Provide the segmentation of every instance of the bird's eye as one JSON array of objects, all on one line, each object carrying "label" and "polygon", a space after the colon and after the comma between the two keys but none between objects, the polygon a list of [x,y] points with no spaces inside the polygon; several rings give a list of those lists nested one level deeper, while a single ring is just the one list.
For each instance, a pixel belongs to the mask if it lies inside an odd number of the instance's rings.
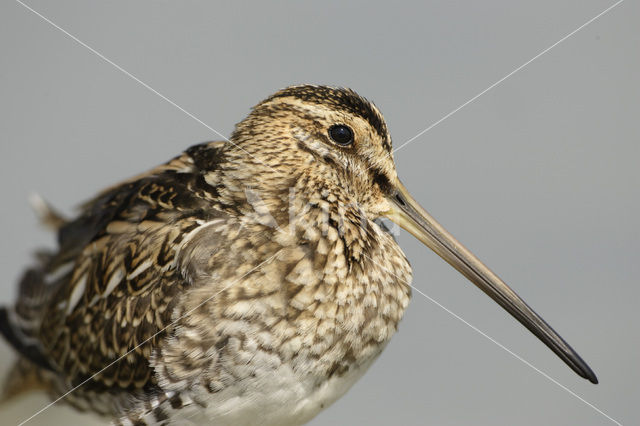
[{"label": "bird's eye", "polygon": [[340,145],[345,146],[350,145],[353,141],[353,131],[348,126],[344,125],[334,125],[329,128],[329,135],[333,141]]}]

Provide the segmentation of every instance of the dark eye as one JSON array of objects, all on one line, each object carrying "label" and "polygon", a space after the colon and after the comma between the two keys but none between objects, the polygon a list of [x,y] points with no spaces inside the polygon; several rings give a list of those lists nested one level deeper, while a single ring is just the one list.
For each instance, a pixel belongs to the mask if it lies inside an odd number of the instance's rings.
[{"label": "dark eye", "polygon": [[344,125],[335,125],[329,128],[329,135],[333,141],[340,145],[345,146],[350,145],[353,141],[353,132],[348,126]]}]

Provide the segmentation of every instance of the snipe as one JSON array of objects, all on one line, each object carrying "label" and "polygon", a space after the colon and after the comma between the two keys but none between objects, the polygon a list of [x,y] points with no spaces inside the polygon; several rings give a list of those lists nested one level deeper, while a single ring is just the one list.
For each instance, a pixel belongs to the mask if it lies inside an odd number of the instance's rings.
[{"label": "snipe", "polygon": [[403,253],[378,219],[386,217],[399,224],[451,264],[535,334],[577,373],[596,384],[596,376],[574,351],[504,283],[422,209],[398,179],[392,157],[391,140],[384,119],[375,106],[349,89],[307,85],[285,88],[257,105],[227,141],[195,145],[169,162],[100,193],[72,220],[63,219],[46,207],[40,207],[46,222],[58,230],[59,249],[39,256],[39,262],[24,274],[16,306],[0,311],[0,329],[21,356],[5,387],[9,396],[29,387],[44,388],[55,397],[79,386],[63,399],[79,408],[110,416],[119,424],[171,424],[276,425],[304,423],[345,393],[379,355],[397,328],[410,297],[411,269]]}]

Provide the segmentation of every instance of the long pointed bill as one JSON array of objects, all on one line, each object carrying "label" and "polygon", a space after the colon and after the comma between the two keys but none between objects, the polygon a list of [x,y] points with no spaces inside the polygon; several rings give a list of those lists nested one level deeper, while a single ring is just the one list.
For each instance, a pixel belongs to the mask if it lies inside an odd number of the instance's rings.
[{"label": "long pointed bill", "polygon": [[506,310],[543,342],[580,376],[595,384],[599,382],[590,368],[572,348],[502,280],[450,234],[414,200],[403,185],[400,182],[398,186],[388,199],[393,208],[385,215],[390,219],[409,232],[439,255]]}]

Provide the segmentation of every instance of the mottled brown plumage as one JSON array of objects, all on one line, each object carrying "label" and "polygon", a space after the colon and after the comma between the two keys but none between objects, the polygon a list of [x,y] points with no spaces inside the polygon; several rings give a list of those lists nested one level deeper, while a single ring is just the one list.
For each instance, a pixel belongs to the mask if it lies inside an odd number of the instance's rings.
[{"label": "mottled brown plumage", "polygon": [[[149,416],[151,401],[174,399],[174,406],[219,392],[255,374],[287,364],[291,370],[310,377],[319,384],[374,359],[395,330],[409,299],[409,266],[390,235],[372,221],[388,208],[381,186],[397,179],[390,154],[390,139],[379,111],[350,90],[310,86],[300,86],[283,90],[257,106],[235,131],[230,141],[196,145],[168,163],[107,190],[83,206],[79,216],[59,227],[59,250],[43,257],[43,261],[25,274],[17,307],[7,313],[21,353],[42,372],[55,396],[83,382],[83,386],[65,398],[80,407],[133,420]],[[350,147],[337,147],[325,130],[336,122],[351,126],[356,142]],[[260,356],[273,357],[263,368],[246,360]],[[156,422],[167,413],[160,402]]]}]

